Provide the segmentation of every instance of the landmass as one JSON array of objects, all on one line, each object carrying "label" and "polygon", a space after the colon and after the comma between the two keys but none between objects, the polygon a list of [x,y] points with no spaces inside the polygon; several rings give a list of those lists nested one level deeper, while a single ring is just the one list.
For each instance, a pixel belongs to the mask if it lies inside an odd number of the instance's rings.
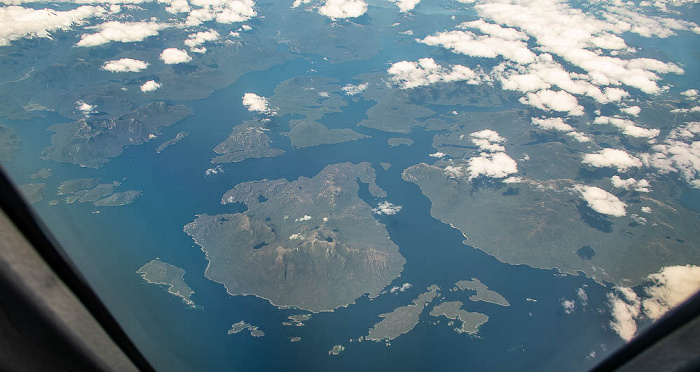
[{"label": "landmass", "polygon": [[56,133],[51,137],[52,145],[42,150],[42,158],[76,164],[84,167],[97,168],[111,159],[121,154],[125,146],[145,143],[162,127],[167,127],[181,120],[191,114],[191,110],[181,105],[171,105],[160,102],[155,102],[111,119],[87,117],[71,123],[57,124],[47,129]]},{"label": "landmass", "polygon": [[327,353],[330,355],[336,356],[338,355],[345,350],[345,347],[342,345],[336,345]]},{"label": "landmass", "polygon": [[10,161],[16,154],[19,150],[20,144],[20,140],[15,131],[11,128],[4,126],[0,125],[0,161],[5,162]]},{"label": "landmass", "polygon": [[424,309],[433,299],[439,295],[438,291],[440,289],[437,285],[433,285],[428,288],[428,291],[421,294],[408,305],[397,308],[391,312],[379,315],[383,319],[372,327],[365,339],[373,341],[387,341],[392,340],[412,330],[418,323],[420,315]]},{"label": "landmass", "polygon": [[215,147],[213,151],[220,155],[215,157],[210,161],[215,164],[222,163],[227,163],[240,162],[247,159],[254,158],[273,157],[281,155],[285,151],[271,147],[271,141],[269,137],[265,132],[267,130],[262,123],[256,120],[250,120],[234,127],[232,132],[226,140]]},{"label": "landmass", "polygon": [[389,139],[388,140],[388,144],[392,147],[403,145],[411,146],[414,142],[413,140],[406,138],[391,138]]},{"label": "landmass", "polygon": [[236,334],[244,330],[248,330],[251,336],[256,337],[261,337],[266,334],[256,326],[250,324],[244,321],[240,321],[233,324],[231,328],[227,333],[230,335],[232,334]]},{"label": "landmass", "polygon": [[391,165],[390,163],[382,162],[381,161],[380,166],[386,171],[388,171],[390,169]]},{"label": "landmass", "polygon": [[288,316],[288,319],[292,322],[284,322],[283,325],[296,326],[304,326],[306,321],[307,321],[311,318],[312,314],[298,314],[296,315]]},{"label": "landmass", "polygon": [[[574,275],[582,272],[601,283],[605,281],[621,285],[632,286],[643,282],[649,273],[657,272],[661,267],[683,262],[699,262],[700,256],[693,242],[700,240],[700,218],[673,200],[660,201],[650,196],[632,196],[629,215],[610,218],[595,212],[584,203],[575,189],[576,182],[571,179],[557,179],[545,181],[525,180],[506,185],[497,180],[471,180],[466,176],[454,176],[445,171],[447,167],[460,163],[436,162],[436,165],[418,164],[403,171],[403,179],[416,184],[430,200],[432,216],[460,230],[467,239],[465,243],[489,253],[501,261],[510,264],[523,264],[537,268],[556,268],[562,272]],[[640,224],[635,220],[633,211],[647,205],[654,206],[654,213],[645,215],[646,223]],[[655,192],[662,195],[676,192],[672,184],[657,183]],[[581,257],[576,251],[585,246],[596,247],[593,253]]]},{"label": "landmass", "polygon": [[117,181],[100,184],[100,178],[88,178],[86,179],[69,180],[62,182],[58,188],[57,195],[66,195],[65,200],[66,204],[71,204],[77,201],[83,203],[92,203],[96,206],[107,206],[105,207],[120,206],[130,204],[140,197],[141,191],[130,190],[121,192],[115,192],[115,189],[122,185]]},{"label": "landmass", "polygon": [[290,132],[287,134],[293,147],[301,148],[315,146],[325,144],[335,144],[344,142],[370,138],[370,136],[365,135],[348,128],[334,129],[329,129],[324,125],[316,121],[304,120],[294,120],[290,121]]},{"label": "landmass", "polygon": [[161,144],[156,150],[157,153],[161,153],[164,149],[177,143],[188,136],[189,134],[188,132],[184,131],[179,131],[174,138],[167,141]]},{"label": "landmass", "polygon": [[317,76],[299,76],[284,81],[275,88],[274,94],[270,98],[270,105],[276,109],[279,115],[287,115],[294,119],[289,122],[290,131],[286,134],[289,138],[292,146],[299,148],[315,146],[325,144],[334,144],[368,138],[369,136],[359,133],[349,128],[337,128],[331,129],[317,120],[327,115],[341,111],[347,104],[342,97],[342,88],[337,79]]},{"label": "landmass", "polygon": [[20,185],[18,187],[20,192],[26,199],[30,204],[34,204],[42,200],[44,196],[46,188],[45,184],[41,183],[32,183],[28,184]]},{"label": "landmass", "polygon": [[194,292],[186,283],[184,279],[185,270],[176,266],[163,262],[158,259],[154,259],[136,271],[149,283],[167,286],[170,293],[181,298],[183,302],[191,307],[195,306],[194,302],[190,299]]},{"label": "landmass", "polygon": [[297,336],[290,338],[290,342],[297,342],[301,341],[302,338]]},{"label": "landmass", "polygon": [[184,227],[184,231],[200,246],[209,263],[204,276],[223,284],[230,295],[254,295],[268,300],[276,306],[289,306],[314,312],[329,311],[350,304],[364,294],[376,295],[402,272],[405,260],[399,252],[398,246],[391,241],[385,226],[377,221],[372,214],[372,208],[358,196],[360,182],[367,184],[370,194],[377,198],[387,195],[375,182],[375,172],[369,163],[328,165],[314,178],[301,177],[293,182],[282,179],[240,183],[222,197],[222,204],[244,203],[248,210],[242,213],[197,216],[195,220]]},{"label": "landmass", "polygon": [[52,173],[52,169],[48,168],[42,168],[35,173],[31,175],[30,174],[30,178],[35,179],[40,178],[45,179],[51,177]]},{"label": "landmass", "polygon": [[472,301],[482,301],[491,303],[503,306],[510,306],[509,302],[499,293],[488,289],[488,287],[477,279],[472,277],[472,280],[467,280],[457,281],[456,286],[461,290],[465,290],[476,291],[476,294],[470,296],[469,299]]},{"label": "landmass", "polygon": [[450,301],[448,302],[444,302],[436,306],[430,311],[430,315],[436,317],[444,316],[449,319],[454,320],[458,320],[462,323],[461,327],[455,328],[455,332],[462,333],[476,334],[478,331],[481,325],[488,321],[489,317],[484,314],[473,312],[468,312],[460,308],[464,305],[459,301]]}]

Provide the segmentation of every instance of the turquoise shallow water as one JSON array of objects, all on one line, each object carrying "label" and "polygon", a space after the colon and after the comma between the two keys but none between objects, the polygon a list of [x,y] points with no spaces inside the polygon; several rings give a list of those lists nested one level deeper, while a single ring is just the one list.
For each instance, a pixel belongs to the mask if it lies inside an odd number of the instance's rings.
[{"label": "turquoise shallow water", "polygon": [[[621,342],[606,326],[608,317],[597,310],[605,306],[605,288],[582,276],[559,276],[556,271],[504,264],[480,251],[462,244],[462,233],[430,217],[430,204],[417,187],[400,179],[404,168],[430,160],[432,133],[418,131],[410,135],[416,142],[411,146],[388,147],[387,140],[393,135],[365,128],[356,130],[373,137],[362,141],[292,150],[285,138],[274,135],[275,144],[288,152],[277,158],[247,160],[241,163],[221,165],[225,173],[206,178],[204,174],[214,153],[210,150],[229,135],[231,127],[252,116],[236,103],[247,90],[269,95],[277,83],[308,68],[308,61],[297,60],[267,71],[250,74],[205,100],[190,102],[194,115],[164,130],[161,137],[144,145],[130,148],[97,171],[38,159],[35,155],[49,143],[45,127],[63,120],[55,115],[25,123],[10,123],[23,138],[21,155],[6,166],[19,182],[29,182],[28,175],[43,167],[54,168],[54,176],[47,180],[47,196],[37,206],[44,219],[126,329],[159,370],[249,370],[320,370],[585,370]],[[281,325],[294,310],[278,310],[259,297],[229,297],[222,286],[202,277],[207,263],[202,252],[181,229],[198,214],[231,213],[241,211],[240,206],[222,206],[219,201],[224,192],[241,182],[262,179],[312,177],[329,164],[348,162],[371,162],[377,171],[377,183],[388,192],[387,200],[404,208],[397,216],[378,216],[407,260],[403,274],[392,285],[408,282],[414,286],[404,293],[383,295],[371,301],[363,296],[355,304],[331,313],[316,314],[303,328]],[[377,315],[407,304],[430,284],[438,284],[447,300],[461,300],[466,310],[482,312],[491,317],[476,337],[456,334],[443,317],[438,324],[425,312],[414,330],[392,341],[390,346],[369,342],[347,342],[365,334],[378,319]],[[132,205],[116,208],[98,208],[83,204],[48,206],[60,180],[98,176],[104,181],[123,180],[120,190],[141,189],[144,194]],[[194,290],[195,309],[191,309],[160,287],[145,283],[135,272],[141,265],[156,257],[186,270],[185,280]],[[509,299],[511,307],[469,301],[467,292],[448,292],[457,280],[477,278]],[[350,105],[333,120],[339,126],[351,127],[363,117],[367,104]],[[246,334],[226,335],[231,325],[241,319],[256,325],[267,334],[255,339]],[[577,288],[586,288],[589,304],[567,315],[560,304],[563,299],[575,300]],[[184,129],[190,136],[157,155],[154,148]],[[339,343],[347,348],[340,356],[331,357],[326,352]],[[363,190],[360,196],[373,206],[379,203]],[[326,65],[328,75],[343,70],[343,66]],[[393,164],[388,172],[380,169],[380,161]],[[289,343],[291,336],[302,336],[301,342]],[[596,359],[585,357],[595,351]]]}]

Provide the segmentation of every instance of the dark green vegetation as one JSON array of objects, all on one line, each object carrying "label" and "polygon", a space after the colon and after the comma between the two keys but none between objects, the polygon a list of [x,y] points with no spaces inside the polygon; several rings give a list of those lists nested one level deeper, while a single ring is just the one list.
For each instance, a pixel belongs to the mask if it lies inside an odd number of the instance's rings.
[{"label": "dark green vegetation", "polygon": [[283,150],[278,149],[271,147],[271,141],[265,132],[267,130],[261,122],[254,120],[250,120],[234,127],[232,132],[226,140],[214,148],[214,152],[221,155],[212,158],[212,164],[239,162],[251,158],[274,157],[283,154]]}]

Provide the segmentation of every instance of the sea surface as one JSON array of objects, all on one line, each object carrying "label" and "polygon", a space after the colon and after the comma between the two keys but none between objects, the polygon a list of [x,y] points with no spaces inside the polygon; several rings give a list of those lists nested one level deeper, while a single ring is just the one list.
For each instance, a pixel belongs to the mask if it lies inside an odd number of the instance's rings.
[{"label": "sea surface", "polygon": [[[387,70],[382,63],[392,51],[388,46],[374,60],[333,65],[320,59],[297,59],[269,70],[247,74],[231,86],[213,93],[208,99],[186,102],[195,114],[164,130],[160,136],[144,145],[130,147],[99,169],[88,169],[41,159],[37,156],[50,142],[49,125],[70,121],[55,114],[23,122],[4,122],[16,130],[22,140],[20,154],[5,166],[18,183],[46,182],[46,196],[34,206],[70,257],[153,365],[162,371],[293,371],[418,370],[423,371],[586,370],[623,342],[610,330],[606,294],[611,289],[582,276],[563,276],[553,270],[503,264],[488,254],[464,244],[462,233],[430,216],[430,203],[417,186],[401,180],[401,172],[410,166],[431,160],[433,132],[415,131],[409,135],[414,145],[390,147],[386,141],[396,135],[361,127],[355,129],[373,138],[294,150],[277,131],[270,131],[274,146],[287,151],[281,156],[221,165],[223,173],[205,177],[215,146],[229,135],[232,127],[254,116],[239,105],[243,93],[252,91],[268,97],[280,81],[315,70],[322,76],[333,76],[345,81],[360,72]],[[199,214],[234,213],[244,211],[244,205],[220,205],[221,196],[240,182],[265,179],[313,177],[327,165],[344,162],[370,162],[376,170],[378,185],[388,192],[386,200],[404,208],[396,215],[376,217],[383,224],[407,261],[402,275],[389,286],[410,283],[413,288],[396,294],[387,293],[371,300],[364,295],[351,305],[329,313],[314,314],[304,327],[282,326],[287,316],[302,312],[291,309],[279,309],[254,296],[229,296],[222,285],[203,277],[207,262],[203,253],[181,229]],[[383,343],[348,341],[366,335],[382,314],[409,303],[429,285],[438,284],[445,299],[462,301],[466,311],[482,312],[490,317],[476,336],[456,333],[445,318],[433,318],[425,310],[417,327],[394,340],[388,346]],[[48,205],[62,180],[100,176],[103,182],[121,181],[118,191],[141,190],[143,195],[132,205],[99,208],[87,203]],[[154,257],[183,268],[197,308],[191,308],[159,286],[146,283],[135,271]],[[469,292],[450,292],[456,281],[477,278],[510,301],[510,308],[468,300]],[[372,102],[351,102],[343,111],[321,121],[331,128],[354,127]],[[253,338],[246,332],[228,336],[231,325],[243,319],[265,331],[265,337]],[[156,147],[182,130],[191,135],[157,155]],[[29,175],[44,167],[52,168],[55,174],[47,180],[30,180]],[[380,203],[361,187],[360,197],[373,207]],[[576,300],[575,310],[568,315],[561,304],[565,300]],[[327,351],[339,343],[347,348],[338,356],[330,356]],[[586,306],[577,297],[577,290],[583,287],[588,297]],[[387,172],[379,166],[380,161],[392,164]],[[300,336],[302,341],[290,343],[292,336]],[[479,211],[464,211],[478,218]]]}]

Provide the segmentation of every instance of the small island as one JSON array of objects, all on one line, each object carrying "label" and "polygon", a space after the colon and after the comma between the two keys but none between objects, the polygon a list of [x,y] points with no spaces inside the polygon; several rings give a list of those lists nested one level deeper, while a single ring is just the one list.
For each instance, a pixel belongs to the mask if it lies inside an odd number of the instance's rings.
[{"label": "small island", "polygon": [[26,199],[30,204],[34,204],[42,200],[45,194],[46,186],[44,183],[32,183],[30,184],[26,184],[18,186],[20,192]]},{"label": "small island", "polygon": [[261,337],[266,334],[256,326],[250,324],[244,321],[240,321],[231,325],[231,329],[227,332],[229,335],[236,334],[245,330],[249,331],[251,336],[256,337]]},{"label": "small island", "polygon": [[110,183],[99,184],[100,178],[89,178],[87,179],[81,179],[64,181],[60,184],[57,195],[66,195],[65,200],[66,204],[71,204],[77,201],[81,203],[92,203],[96,206],[109,207],[123,206],[132,203],[140,197],[141,191],[130,190],[121,192],[115,192],[115,189],[122,185],[117,181]]},{"label": "small island", "polygon": [[190,299],[194,291],[185,283],[184,278],[185,270],[176,266],[163,262],[158,259],[154,259],[137,270],[137,273],[141,275],[148,283],[167,286],[170,294],[180,297],[184,303],[191,307],[195,306],[194,302]]},{"label": "small island", "polygon": [[499,293],[488,289],[488,287],[476,278],[472,278],[472,280],[467,280],[457,281],[456,286],[463,291],[465,290],[476,291],[476,293],[468,298],[472,301],[483,301],[506,307],[510,306],[509,302]]},{"label": "small island", "polygon": [[156,150],[157,153],[161,153],[164,149],[177,143],[188,136],[190,134],[189,133],[185,131],[180,131],[182,132],[178,132],[174,138],[167,141],[158,146]]},{"label": "small island", "polygon": [[456,332],[461,333],[476,334],[478,331],[480,326],[488,321],[489,317],[484,314],[473,312],[468,312],[462,309],[461,308],[463,303],[459,301],[450,301],[448,302],[444,302],[436,306],[430,311],[430,315],[436,317],[444,316],[449,319],[454,320],[458,320],[462,323],[461,327],[455,328]]},{"label": "small island", "polygon": [[331,355],[336,356],[338,355],[345,350],[345,347],[342,345],[334,345],[332,349],[328,351],[328,354]]},{"label": "small island", "polygon": [[215,147],[213,151],[220,155],[215,157],[210,161],[214,164],[240,162],[247,159],[256,158],[273,157],[281,155],[285,151],[271,147],[271,140],[266,133],[267,130],[262,123],[256,120],[250,120],[234,127],[232,132],[226,140]]},{"label": "small island", "polygon": [[384,319],[372,327],[365,339],[378,342],[383,341],[390,341],[412,330],[418,323],[420,315],[424,309],[433,299],[439,295],[438,291],[440,289],[437,285],[433,285],[428,288],[427,292],[422,293],[414,300],[412,304],[400,307],[389,313],[378,315]]},{"label": "small island", "polygon": [[414,141],[408,138],[400,138],[396,137],[398,138],[392,138],[388,139],[388,143],[390,147],[395,147],[403,145],[410,146],[414,143]]},{"label": "small island", "polygon": [[31,175],[30,174],[30,178],[35,179],[39,178],[44,179],[51,177],[52,173],[52,169],[48,168],[42,168],[35,173]]}]

